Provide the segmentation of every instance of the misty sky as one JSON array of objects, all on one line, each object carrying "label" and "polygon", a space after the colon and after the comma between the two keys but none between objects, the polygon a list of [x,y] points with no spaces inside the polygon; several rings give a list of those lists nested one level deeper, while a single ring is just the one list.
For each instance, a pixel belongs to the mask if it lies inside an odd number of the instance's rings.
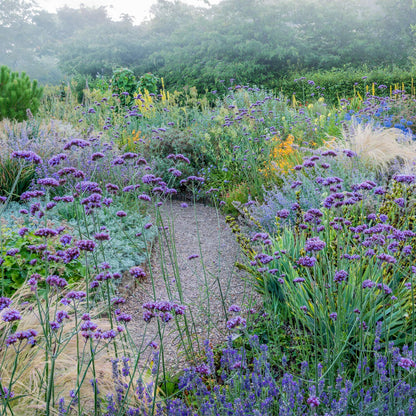
[{"label": "misty sky", "polygon": [[[48,10],[50,12],[55,12],[57,8],[62,7],[66,5],[73,8],[79,8],[81,3],[89,7],[106,6],[109,14],[112,18],[117,19],[122,13],[126,13],[135,17],[137,23],[139,23],[148,17],[149,17],[149,11],[151,6],[156,3],[156,0],[87,0],[83,1],[77,0],[36,0],[40,8]],[[204,6],[205,4],[203,0],[182,0],[182,2],[192,5],[200,6]],[[222,0],[209,0],[211,4],[217,4]]]}]

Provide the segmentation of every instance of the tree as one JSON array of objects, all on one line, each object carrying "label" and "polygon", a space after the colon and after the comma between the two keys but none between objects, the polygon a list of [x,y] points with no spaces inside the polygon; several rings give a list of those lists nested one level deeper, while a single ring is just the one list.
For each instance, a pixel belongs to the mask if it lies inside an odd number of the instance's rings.
[{"label": "tree", "polygon": [[7,118],[15,119],[18,121],[26,120],[28,116],[27,110],[30,110],[32,114],[36,113],[39,107],[43,89],[38,87],[36,79],[32,83],[28,77],[24,72],[20,75],[16,72],[11,72],[7,66],[0,66],[0,120]]}]

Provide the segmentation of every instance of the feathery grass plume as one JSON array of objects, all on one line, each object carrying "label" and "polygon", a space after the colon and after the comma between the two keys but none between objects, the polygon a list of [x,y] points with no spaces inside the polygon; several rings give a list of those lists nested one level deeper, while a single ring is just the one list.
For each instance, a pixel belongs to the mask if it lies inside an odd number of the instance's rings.
[{"label": "feathery grass plume", "polygon": [[[41,413],[45,408],[44,382],[41,378],[46,364],[50,367],[51,363],[45,361],[44,349],[45,345],[44,334],[33,303],[27,301],[30,295],[29,288],[25,287],[18,290],[13,297],[13,305],[17,306],[21,314],[16,331],[26,331],[30,329],[37,331],[36,345],[26,345],[19,353],[12,391],[17,400],[11,400],[10,405],[15,415],[32,415],[37,411]],[[60,303],[58,299],[54,298],[49,305],[51,310],[58,308],[67,312],[70,318],[62,324],[63,332],[61,339],[65,345],[63,350],[57,358],[55,366],[54,389],[56,403],[52,410],[54,414],[58,414],[58,399],[63,397],[68,405],[71,400],[71,389],[76,391],[77,377],[77,347],[74,326],[74,318],[73,309]],[[120,376],[120,381],[114,379],[112,363],[116,356],[115,351],[115,342],[119,351],[128,351],[130,346],[122,345],[122,340],[118,337],[109,343],[100,342],[95,358],[95,369],[98,387],[101,396],[104,400],[103,406],[107,395],[116,395],[116,389],[120,382],[129,383],[129,377]],[[88,365],[91,358],[88,347],[84,348],[85,340],[80,335],[81,367],[80,381],[85,375],[77,396],[81,402],[81,409],[87,414],[94,414],[94,394],[90,382],[93,377],[92,365]],[[14,347],[2,348],[1,355],[2,364],[1,373],[2,384],[7,387],[13,370],[16,353]],[[145,385],[149,386],[151,381],[150,370],[145,369],[135,373],[133,383],[125,403],[131,406],[148,406],[148,403],[139,403],[135,395],[138,378]],[[110,330],[109,319],[93,318],[94,323],[104,331]],[[8,325],[4,322],[0,322],[0,334],[4,334]],[[90,311],[91,317],[98,315],[100,311]],[[134,354],[129,358],[134,360]]]},{"label": "feathery grass plume", "polygon": [[348,130],[344,129],[341,139],[334,141],[335,147],[339,146],[343,146],[357,153],[369,167],[378,170],[386,170],[393,161],[398,160],[403,163],[407,161],[416,160],[416,145],[398,129],[392,128],[385,129],[376,127],[370,123],[364,125],[359,123],[354,123]]}]

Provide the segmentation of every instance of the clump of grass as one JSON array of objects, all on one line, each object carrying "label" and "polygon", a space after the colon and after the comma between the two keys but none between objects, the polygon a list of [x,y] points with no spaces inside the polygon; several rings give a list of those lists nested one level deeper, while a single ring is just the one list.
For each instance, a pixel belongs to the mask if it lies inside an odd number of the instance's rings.
[{"label": "clump of grass", "polygon": [[376,128],[373,124],[369,123],[364,125],[357,123],[348,129],[343,130],[342,139],[335,141],[336,144],[347,147],[359,155],[364,162],[371,168],[381,171],[386,171],[395,160],[402,162],[416,160],[416,147],[409,138],[405,136],[401,130],[394,128]]},{"label": "clump of grass", "polygon": [[[76,335],[79,329],[76,325],[73,309],[60,303],[58,298],[50,299],[49,309],[64,311],[69,315],[70,319],[62,324],[58,331],[48,340],[42,336],[44,328],[33,308],[33,304],[25,301],[31,295],[27,286],[17,291],[13,299],[13,304],[19,304],[21,318],[15,331],[36,330],[36,346],[24,342],[3,348],[2,357],[2,386],[8,386],[11,378],[14,398],[9,401],[10,407],[15,415],[26,415],[41,414],[46,408],[44,389],[45,381],[44,376],[51,367],[51,358],[45,359],[44,349],[48,348],[47,343],[57,337],[56,349],[58,356],[54,364],[53,393],[56,401],[64,399],[65,407],[70,406],[71,410],[82,409],[83,414],[93,414],[97,411],[91,380],[96,379],[98,392],[102,398],[116,394],[117,388],[124,386],[125,402],[134,406],[142,405],[135,394],[138,382],[149,386],[152,377],[149,371],[132,374],[118,374],[117,378],[114,373],[119,371],[113,362],[118,354],[121,362],[120,351],[124,357],[129,354],[126,349],[125,339],[117,338],[111,342],[99,341],[94,341],[94,357],[90,355],[89,340]],[[101,318],[102,310],[89,310],[95,324],[103,331],[111,330],[108,318]],[[0,334],[7,334],[8,323],[0,322]],[[51,408],[52,413],[57,415],[57,408]],[[133,387],[125,390],[130,381]],[[80,320],[78,315],[78,326]],[[134,376],[134,380],[129,380]]]}]

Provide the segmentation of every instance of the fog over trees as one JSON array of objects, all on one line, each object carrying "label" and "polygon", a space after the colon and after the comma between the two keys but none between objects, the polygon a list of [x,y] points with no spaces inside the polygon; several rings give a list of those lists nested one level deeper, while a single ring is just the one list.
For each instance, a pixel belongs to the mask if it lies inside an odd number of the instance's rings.
[{"label": "fog over trees", "polygon": [[58,83],[63,77],[109,75],[116,67],[128,67],[138,75],[148,72],[164,77],[168,86],[196,85],[200,90],[217,85],[219,80],[235,78],[239,81],[272,86],[274,80],[295,71],[341,68],[345,66],[358,67],[365,65],[369,68],[392,66],[410,67],[415,53],[415,36],[412,26],[416,24],[416,9],[412,7],[412,0],[275,0],[226,0],[209,8],[195,7],[176,1],[159,0],[152,10],[152,19],[135,26],[131,17],[125,14],[120,21],[112,21],[104,7],[92,8],[84,6],[77,9],[63,7],[53,14],[39,9],[33,0],[0,0],[0,63],[18,71],[24,71],[43,83]]}]

